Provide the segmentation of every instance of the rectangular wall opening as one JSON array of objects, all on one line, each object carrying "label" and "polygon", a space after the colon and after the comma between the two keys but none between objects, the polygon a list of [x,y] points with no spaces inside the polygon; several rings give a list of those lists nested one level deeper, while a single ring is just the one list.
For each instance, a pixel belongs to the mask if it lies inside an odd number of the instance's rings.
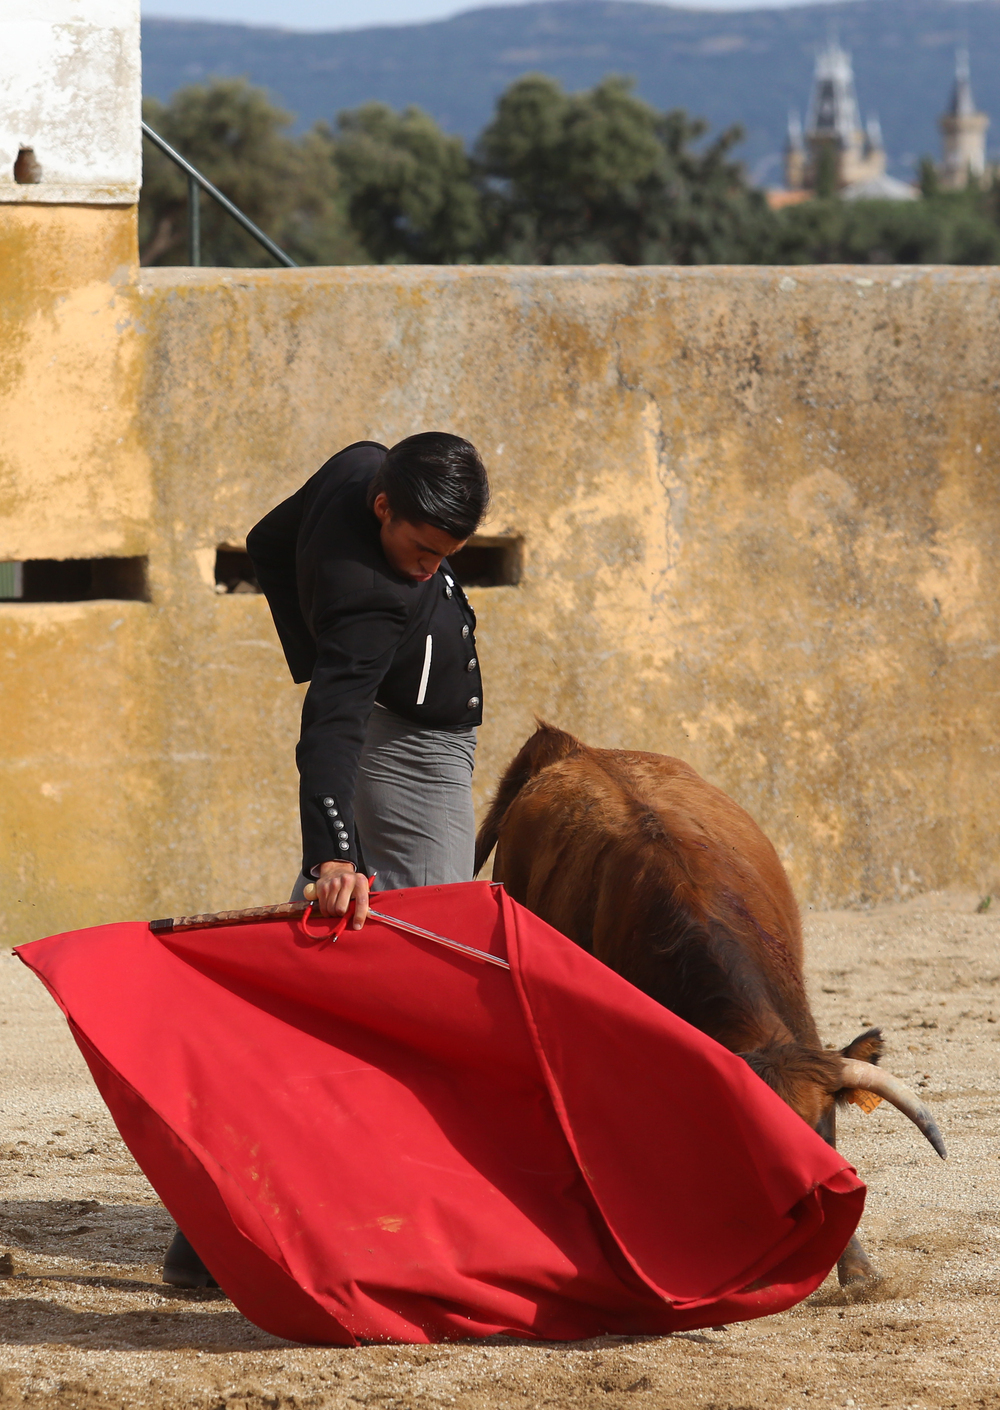
[{"label": "rectangular wall opening", "polygon": [[147,556],[84,559],[47,559],[0,563],[0,601],[45,602],[64,602],[103,599],[149,601]]},{"label": "rectangular wall opening", "polygon": [[216,549],[215,572],[216,592],[220,594],[245,593],[259,593],[261,590],[257,581],[252,561],[248,553],[243,549],[230,545],[221,545]]},{"label": "rectangular wall opening", "polygon": [[459,582],[465,587],[515,586],[521,581],[523,541],[520,537],[494,537],[474,535],[463,549],[448,560]]}]

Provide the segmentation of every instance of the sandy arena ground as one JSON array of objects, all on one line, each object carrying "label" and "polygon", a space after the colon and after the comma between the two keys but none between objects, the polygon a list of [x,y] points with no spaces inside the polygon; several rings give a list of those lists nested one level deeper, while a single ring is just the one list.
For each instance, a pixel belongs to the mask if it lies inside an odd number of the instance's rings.
[{"label": "sandy arena ground", "polygon": [[975,914],[977,897],[944,893],[867,913],[814,914],[808,917],[809,972],[814,1004],[825,1040],[840,1045],[874,1022],[885,1026],[889,1066],[933,1104],[951,1154],[944,1164],[900,1115],[884,1105],[868,1118],[852,1107],[841,1120],[841,1145],[870,1186],[862,1238],[886,1278],[875,1299],[852,1303],[839,1292],[834,1277],[806,1303],[783,1316],[715,1331],[662,1338],[607,1338],[576,1344],[461,1344],[452,1346],[319,1349],[278,1341],[247,1323],[221,1293],[177,1294],[158,1282],[159,1261],[173,1226],[117,1135],[53,1002],[13,956],[0,952],[0,1011],[4,1080],[0,1224],[0,1407],[192,1407],[225,1410],[368,1406],[404,1410],[432,1407],[697,1407],[701,1410],[981,1407],[1000,1410],[1000,1124],[996,1108],[1000,1061],[1000,910]]}]

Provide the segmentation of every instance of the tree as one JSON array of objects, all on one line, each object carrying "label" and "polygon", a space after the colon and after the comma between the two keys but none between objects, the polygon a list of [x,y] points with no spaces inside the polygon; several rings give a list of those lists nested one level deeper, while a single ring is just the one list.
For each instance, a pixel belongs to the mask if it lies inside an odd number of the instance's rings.
[{"label": "tree", "polygon": [[455,263],[473,259],[482,238],[481,200],[472,176],[472,167],[460,138],[446,135],[428,114],[411,105],[400,115],[381,103],[372,103],[339,114],[335,144],[335,160],[346,197],[350,220],[371,259],[381,262]]},{"label": "tree", "polygon": [[748,189],[740,167],[727,155],[742,133],[733,127],[700,152],[691,145],[704,135],[706,125],[677,110],[663,115],[633,95],[631,80],[609,76],[589,92],[568,95],[556,81],[543,75],[530,75],[513,83],[500,97],[493,122],[483,131],[477,149],[488,213],[490,256],[520,263],[702,263],[749,257],[761,240],[768,220],[763,198]]},{"label": "tree", "polygon": [[369,264],[370,258],[350,221],[346,196],[336,163],[336,141],[328,125],[318,124],[305,134],[298,145],[296,156],[295,198],[286,212],[282,228],[282,247],[301,264],[315,265]]},{"label": "tree", "polygon": [[674,110],[662,116],[659,127],[670,165],[661,208],[662,233],[658,241],[650,241],[644,263],[761,263],[774,221],[763,193],[749,187],[741,164],[730,157],[731,150],[742,140],[743,132],[738,125],[731,126],[699,152],[691,146],[708,131],[705,121],[691,118],[682,110]]},{"label": "tree", "polygon": [[838,189],[838,176],[836,152],[832,141],[824,141],[820,146],[818,155],[816,159],[816,173],[815,184],[816,196],[820,199],[828,199],[836,196]]},{"label": "tree", "polygon": [[931,157],[924,155],[920,160],[918,168],[919,176],[919,184],[921,195],[925,198],[934,198],[940,194],[940,184],[939,175],[936,164]]},{"label": "tree", "polygon": [[[291,117],[272,105],[264,92],[236,78],[179,89],[167,107],[153,99],[144,100],[143,111],[148,123],[293,257],[304,263],[364,262],[364,254],[348,226],[328,129],[315,129],[298,143],[285,134]],[[187,178],[153,143],[144,143],[144,177],[139,210],[141,259],[144,264],[187,262]],[[205,263],[240,267],[273,265],[273,258],[208,196],[201,195],[202,243]]]},{"label": "tree", "polygon": [[806,264],[817,263],[990,264],[1000,263],[1000,230],[983,209],[980,200],[964,193],[948,193],[914,202],[877,200],[811,200],[779,211],[776,218],[774,240],[766,255],[766,262]]}]

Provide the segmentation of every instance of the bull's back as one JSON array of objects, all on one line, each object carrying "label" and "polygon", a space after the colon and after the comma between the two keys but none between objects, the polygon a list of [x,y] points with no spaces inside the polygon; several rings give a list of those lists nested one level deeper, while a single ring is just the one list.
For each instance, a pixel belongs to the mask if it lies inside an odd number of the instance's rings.
[{"label": "bull's back", "polygon": [[544,767],[518,792],[501,823],[493,878],[503,881],[512,897],[639,984],[649,958],[642,948],[636,909],[653,879],[691,908],[694,920],[729,915],[735,906],[748,912],[753,926],[785,948],[794,967],[801,968],[802,948],[797,904],[776,852],[752,818],[730,798],[677,758],[635,751],[599,750],[581,746],[577,753]]},{"label": "bull's back", "polygon": [[683,761],[666,756],[628,751],[606,751],[623,760],[623,768],[637,793],[662,817],[668,830],[684,844],[685,839],[699,849],[707,847],[709,886],[731,895],[734,882],[739,885],[737,894],[756,921],[788,947],[799,967],[802,961],[801,921],[793,890],[775,848],[752,817],[725,792],[704,779]]}]

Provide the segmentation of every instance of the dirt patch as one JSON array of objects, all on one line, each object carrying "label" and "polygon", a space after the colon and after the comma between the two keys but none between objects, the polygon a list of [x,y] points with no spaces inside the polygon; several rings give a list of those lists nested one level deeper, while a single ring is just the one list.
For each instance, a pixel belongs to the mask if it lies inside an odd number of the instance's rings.
[{"label": "dirt patch", "polygon": [[0,953],[0,1025],[6,1077],[0,1152],[0,1320],[0,1407],[107,1410],[149,1406],[206,1410],[299,1410],[367,1406],[376,1410],[485,1409],[498,1406],[775,1410],[841,1406],[851,1410],[1000,1410],[1000,1118],[1000,915],[975,914],[976,896],[941,895],[871,912],[810,915],[807,919],[810,989],[825,1040],[840,1046],[873,1022],[885,1027],[889,1067],[931,1101],[949,1147],[949,1161],[942,1163],[899,1115],[884,1105],[867,1118],[852,1108],[841,1118],[841,1145],[870,1186],[862,1238],[885,1280],[861,1299],[845,1296],[832,1278],[806,1303],[784,1315],[718,1330],[659,1338],[612,1337],[571,1344],[513,1344],[502,1339],[451,1346],[318,1349],[287,1343],[258,1331],[219,1293],[177,1293],[159,1282],[159,1265],[173,1225],[116,1134],[60,1015],[41,987],[13,957]]}]

